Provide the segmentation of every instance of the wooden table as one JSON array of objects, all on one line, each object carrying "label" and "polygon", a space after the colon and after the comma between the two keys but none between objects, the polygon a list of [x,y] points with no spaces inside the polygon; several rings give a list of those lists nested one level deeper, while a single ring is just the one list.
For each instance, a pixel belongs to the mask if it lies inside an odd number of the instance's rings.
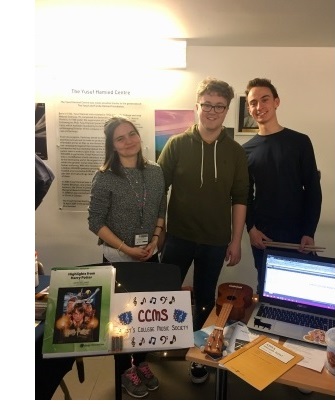
[{"label": "wooden table", "polygon": [[[335,376],[331,374],[324,368],[321,373],[298,365],[296,365],[275,381],[276,382],[298,388],[308,389],[308,390],[335,396]],[[196,362],[208,366],[216,368],[216,385],[215,394],[216,399],[227,399],[227,375],[228,371],[218,366],[218,363],[200,351],[199,347],[194,347],[189,349],[186,355],[186,360]],[[215,307],[214,308],[203,326],[207,327],[215,324],[217,317]],[[245,317],[243,320],[245,324],[248,320],[257,299],[254,299],[253,304],[246,311]],[[286,338],[280,337],[278,343],[283,344],[286,340]]]}]

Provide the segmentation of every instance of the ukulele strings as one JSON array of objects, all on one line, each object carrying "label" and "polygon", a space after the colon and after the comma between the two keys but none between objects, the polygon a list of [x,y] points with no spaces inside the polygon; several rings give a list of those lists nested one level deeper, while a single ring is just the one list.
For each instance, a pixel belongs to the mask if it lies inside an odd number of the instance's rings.
[{"label": "ukulele strings", "polygon": [[[216,338],[216,342],[215,349],[219,351],[221,347],[220,343],[221,339],[222,336],[222,343],[223,345],[224,338],[223,333],[224,327],[223,327],[225,322],[226,323],[233,306],[233,300],[237,291],[237,288],[235,287],[233,292],[230,296],[229,302],[224,303],[221,307],[221,310],[213,332],[208,341],[207,345],[210,349],[212,346],[212,344],[210,340],[211,337],[214,341]],[[225,312],[221,317],[222,310],[225,306],[224,312]],[[219,333],[217,337],[214,333],[217,331]]]},{"label": "ukulele strings", "polygon": [[[236,293],[238,288],[234,286],[234,290],[232,294],[227,297],[229,301],[230,302],[226,302],[222,305],[221,309],[225,306],[226,314],[221,316],[222,317],[219,316],[218,320],[216,323],[217,328],[223,330],[224,326],[228,319],[230,313],[233,307],[233,301],[235,298]],[[220,312],[221,315],[221,310]],[[228,316],[227,314],[228,312]]]}]

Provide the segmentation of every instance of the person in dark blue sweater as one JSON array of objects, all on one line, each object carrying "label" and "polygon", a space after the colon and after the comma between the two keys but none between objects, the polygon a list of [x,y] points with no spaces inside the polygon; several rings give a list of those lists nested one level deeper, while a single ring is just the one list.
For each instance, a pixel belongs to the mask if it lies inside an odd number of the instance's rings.
[{"label": "person in dark blue sweater", "polygon": [[320,180],[320,174],[317,167],[313,146],[308,136],[280,125],[277,119],[277,109],[281,103],[276,89],[268,78],[256,78],[249,81],[245,90],[247,107],[250,114],[258,124],[259,130],[255,136],[243,145],[248,158],[249,180],[249,192],[246,223],[258,276],[258,291],[261,286],[262,280],[261,271],[263,252],[265,248],[264,241],[275,241],[299,244],[298,252],[309,253],[306,246],[314,244],[314,237],[321,213],[322,195]]}]

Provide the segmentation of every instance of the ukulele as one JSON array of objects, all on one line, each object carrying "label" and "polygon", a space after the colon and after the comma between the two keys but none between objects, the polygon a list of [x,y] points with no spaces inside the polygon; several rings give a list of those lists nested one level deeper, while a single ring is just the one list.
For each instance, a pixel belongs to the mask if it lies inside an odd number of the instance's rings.
[{"label": "ukulele", "polygon": [[204,348],[204,353],[215,359],[221,358],[224,347],[224,340],[223,329],[229,317],[231,320],[240,320],[244,318],[246,308],[251,305],[253,292],[252,288],[246,285],[238,283],[224,283],[218,286],[218,297],[216,303],[216,313],[218,317],[213,331],[208,338],[208,340]]}]

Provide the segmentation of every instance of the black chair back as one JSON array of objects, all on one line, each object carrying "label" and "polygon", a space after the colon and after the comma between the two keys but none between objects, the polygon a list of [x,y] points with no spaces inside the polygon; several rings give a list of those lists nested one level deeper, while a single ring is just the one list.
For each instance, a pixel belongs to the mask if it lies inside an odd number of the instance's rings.
[{"label": "black chair back", "polygon": [[165,291],[176,291],[181,290],[181,284],[182,286],[180,269],[178,266],[171,264],[167,264],[152,262],[116,262],[112,263],[116,270],[116,286],[115,293],[136,292]]}]

